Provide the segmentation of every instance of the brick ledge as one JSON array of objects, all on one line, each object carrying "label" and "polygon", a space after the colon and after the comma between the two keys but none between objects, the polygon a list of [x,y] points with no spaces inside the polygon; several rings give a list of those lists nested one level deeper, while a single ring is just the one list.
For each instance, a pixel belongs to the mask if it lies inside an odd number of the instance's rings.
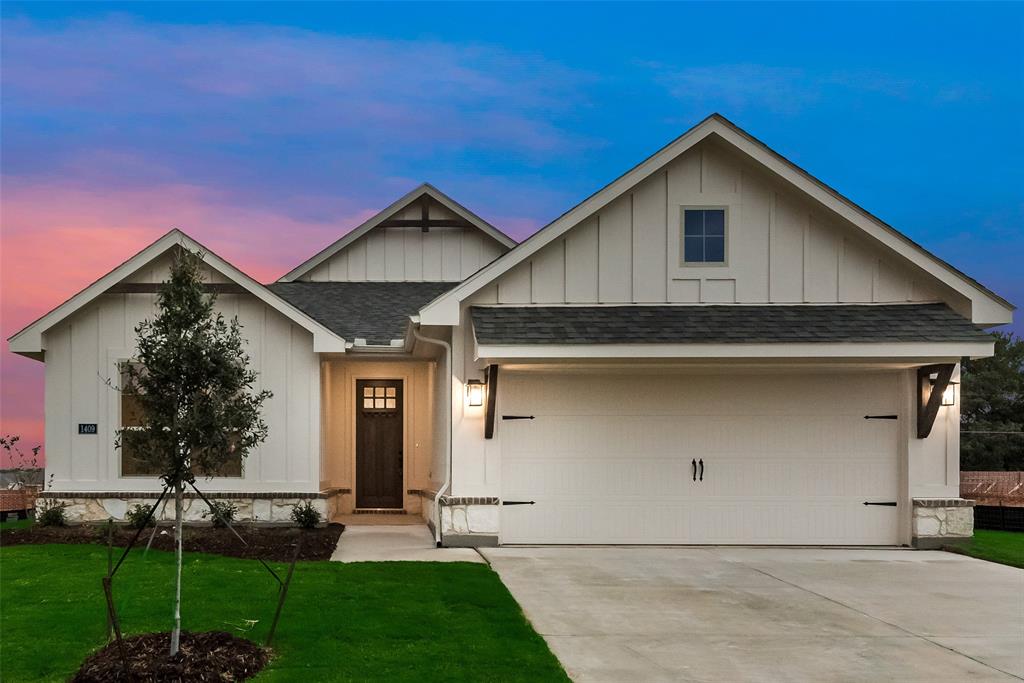
[{"label": "brick ledge", "polygon": [[[350,493],[350,489],[336,488],[313,492],[280,491],[266,492],[236,491],[202,491],[207,498],[228,499],[251,499],[268,500],[284,498],[317,499],[325,499],[340,494]],[[119,498],[155,498],[160,495],[160,491],[54,491],[42,491],[38,497],[45,498],[64,499],[69,498],[92,499]],[[185,492],[184,497],[190,499],[200,497],[193,492]]]},{"label": "brick ledge", "polygon": [[975,507],[975,501],[961,498],[915,498],[913,501],[913,507],[932,508],[946,508]]}]

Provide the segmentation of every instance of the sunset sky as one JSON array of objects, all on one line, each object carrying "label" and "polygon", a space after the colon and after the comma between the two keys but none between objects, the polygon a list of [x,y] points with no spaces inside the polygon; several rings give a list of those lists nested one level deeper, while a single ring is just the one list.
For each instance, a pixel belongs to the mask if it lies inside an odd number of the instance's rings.
[{"label": "sunset sky", "polygon": [[[713,111],[720,112],[868,210],[1019,306],[1024,294],[1024,4],[600,5],[64,4],[4,3],[2,7],[0,331],[4,340],[173,227],[179,227],[261,281],[271,281],[422,181],[429,181],[514,237],[522,239]],[[21,434],[27,445],[43,442],[42,364],[10,354],[5,343],[0,359],[0,432]],[[1014,331],[1024,334],[1024,315],[1018,314]]]}]

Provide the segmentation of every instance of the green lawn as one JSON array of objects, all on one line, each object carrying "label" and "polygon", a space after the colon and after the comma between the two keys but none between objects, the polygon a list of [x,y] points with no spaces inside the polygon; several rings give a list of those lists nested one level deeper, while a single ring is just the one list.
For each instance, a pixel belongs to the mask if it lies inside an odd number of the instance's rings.
[{"label": "green lawn", "polygon": [[[541,637],[535,633],[496,574],[485,565],[462,563],[359,563],[300,562],[297,567],[274,644],[276,656],[257,681],[426,680],[566,681],[566,676]],[[101,546],[44,545],[4,547],[0,553],[0,679],[8,681],[66,680],[89,652],[103,644],[105,629],[101,579],[106,569],[106,549]],[[276,584],[258,562],[194,553],[185,555],[182,624],[189,630],[228,630],[263,643],[276,605]],[[135,550],[114,580],[115,599],[126,634],[168,630],[172,612],[173,554],[151,550],[146,560]],[[282,573],[287,565],[271,564]],[[249,619],[257,623],[246,631]]]},{"label": "green lawn", "polygon": [[0,522],[0,531],[4,530],[26,528],[30,527],[34,522],[31,518],[23,520],[18,520],[16,515],[12,514],[6,522]]},{"label": "green lawn", "polygon": [[1020,532],[985,530],[975,530],[973,538],[968,543],[957,547],[955,551],[975,557],[1024,569],[1024,532]]}]

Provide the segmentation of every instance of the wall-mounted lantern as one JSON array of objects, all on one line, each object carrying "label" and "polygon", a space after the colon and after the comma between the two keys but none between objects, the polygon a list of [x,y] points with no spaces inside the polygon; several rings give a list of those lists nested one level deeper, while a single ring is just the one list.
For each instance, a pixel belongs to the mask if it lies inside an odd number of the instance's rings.
[{"label": "wall-mounted lantern", "polygon": [[[947,384],[942,394],[941,403],[942,406],[953,406],[956,402],[956,387],[960,384],[959,380],[951,380]],[[930,382],[933,388],[937,380],[937,373],[932,373],[929,378]]]},{"label": "wall-mounted lantern", "polygon": [[474,407],[482,406],[484,402],[485,384],[485,380],[475,379],[468,379],[466,385],[467,402],[469,406]]}]

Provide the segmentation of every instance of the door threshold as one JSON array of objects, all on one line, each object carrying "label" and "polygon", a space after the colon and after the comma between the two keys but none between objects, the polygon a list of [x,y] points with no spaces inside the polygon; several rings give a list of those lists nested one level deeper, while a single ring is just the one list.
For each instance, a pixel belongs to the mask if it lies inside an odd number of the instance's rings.
[{"label": "door threshold", "polygon": [[386,514],[403,515],[408,513],[405,509],[401,508],[355,508],[352,514]]}]

